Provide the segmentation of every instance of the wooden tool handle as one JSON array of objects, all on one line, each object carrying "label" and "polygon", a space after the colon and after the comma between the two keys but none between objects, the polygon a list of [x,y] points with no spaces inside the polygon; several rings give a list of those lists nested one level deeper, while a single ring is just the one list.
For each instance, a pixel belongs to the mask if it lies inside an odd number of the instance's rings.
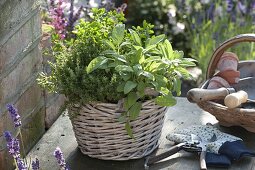
[{"label": "wooden tool handle", "polygon": [[248,94],[244,91],[240,90],[242,91],[235,92],[237,93],[232,93],[226,96],[224,100],[225,105],[229,108],[235,108],[242,104],[243,103],[245,103],[246,102],[248,98]]},{"label": "wooden tool handle", "polygon": [[200,169],[203,170],[207,170],[206,162],[205,159],[206,155],[206,151],[202,151],[200,154]]},{"label": "wooden tool handle", "polygon": [[194,103],[198,103],[198,102],[211,100],[218,99],[224,99],[229,93],[228,89],[224,88],[214,89],[204,89],[198,88],[194,88],[190,90],[189,90],[187,94],[187,98],[190,102]]}]

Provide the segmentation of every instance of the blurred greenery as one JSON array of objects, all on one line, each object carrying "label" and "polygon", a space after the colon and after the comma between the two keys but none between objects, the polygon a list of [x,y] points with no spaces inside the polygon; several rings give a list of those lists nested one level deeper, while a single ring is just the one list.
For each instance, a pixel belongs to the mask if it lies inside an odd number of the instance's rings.
[{"label": "blurred greenery", "polygon": [[[192,0],[129,0],[128,3],[127,20],[129,25],[140,25],[144,19],[151,22],[155,25],[154,33],[159,34],[163,33],[167,35],[174,48],[184,51],[185,55],[194,58],[198,61],[198,67],[202,70],[202,74],[198,83],[205,80],[205,76],[208,64],[215,49],[222,43],[230,38],[240,34],[250,33],[254,33],[255,4],[255,0],[245,0],[241,1],[233,0],[202,0],[198,1]],[[253,43],[241,43],[228,50],[237,54],[241,60],[254,59],[254,52]]]}]

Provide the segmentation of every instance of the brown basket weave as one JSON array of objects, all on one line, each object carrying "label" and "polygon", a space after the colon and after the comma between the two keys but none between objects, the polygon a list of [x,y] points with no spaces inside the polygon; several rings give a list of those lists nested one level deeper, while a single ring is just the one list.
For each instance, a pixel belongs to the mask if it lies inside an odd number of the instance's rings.
[{"label": "brown basket weave", "polygon": [[[220,125],[227,126],[227,127],[232,126],[241,126],[247,130],[253,132],[255,132],[255,109],[248,109],[240,108],[230,109],[225,106],[222,104],[211,101],[205,101],[207,102],[202,102],[198,103],[199,107],[215,116],[219,122]],[[207,73],[207,81],[203,84],[201,88],[207,88],[209,81],[213,76],[215,73],[217,65],[218,62],[223,53],[229,48],[236,44],[243,42],[255,42],[255,34],[241,34],[226,41],[219,46],[214,52],[208,66]],[[240,61],[238,65],[238,69],[240,72],[240,78],[249,77],[255,77],[255,61]],[[255,89],[255,84],[254,87]]]},{"label": "brown basket weave", "polygon": [[72,119],[72,123],[78,145],[82,153],[92,157],[107,160],[123,160],[136,159],[141,158],[149,154],[158,147],[158,140],[160,136],[164,120],[164,116],[167,108],[156,105],[152,100],[148,100],[142,104],[142,109],[138,118],[130,123],[132,127],[133,133],[135,139],[130,138],[127,134],[127,132],[125,129],[125,124],[118,121],[120,113],[116,113],[117,104],[101,103],[93,104],[88,104],[80,106],[73,106],[69,111],[69,112],[78,114]]}]

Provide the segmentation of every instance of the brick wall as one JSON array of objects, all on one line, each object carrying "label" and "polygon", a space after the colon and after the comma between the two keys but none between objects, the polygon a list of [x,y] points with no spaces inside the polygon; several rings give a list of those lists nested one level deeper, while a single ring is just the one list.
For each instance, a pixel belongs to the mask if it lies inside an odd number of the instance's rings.
[{"label": "brick wall", "polygon": [[25,143],[25,148],[27,152],[31,149],[44,133],[46,127],[49,128],[59,115],[58,111],[59,105],[63,103],[63,98],[61,99],[56,95],[49,95],[38,86],[36,80],[38,74],[43,68],[43,60],[40,42],[42,33],[41,32],[40,7],[40,0],[0,0],[0,81],[0,170],[11,169],[12,165],[12,161],[6,152],[6,144],[2,135],[5,130],[10,130],[14,136],[17,132],[6,110],[6,104],[9,103],[14,104],[17,108],[22,119],[22,132]]}]

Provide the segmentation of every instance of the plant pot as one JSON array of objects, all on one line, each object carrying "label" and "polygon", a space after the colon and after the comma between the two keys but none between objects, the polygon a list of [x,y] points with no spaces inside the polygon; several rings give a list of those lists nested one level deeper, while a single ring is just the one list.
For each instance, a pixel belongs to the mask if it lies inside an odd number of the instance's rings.
[{"label": "plant pot", "polygon": [[225,52],[220,58],[220,59],[217,65],[217,68],[219,71],[232,70],[236,71],[237,69],[238,62],[239,60],[236,54],[231,52]]},{"label": "plant pot", "polygon": [[229,83],[224,79],[218,76],[213,77],[209,82],[209,84],[207,88],[208,89],[215,89],[223,87],[227,87],[226,88],[230,87]]},{"label": "plant pot", "polygon": [[164,120],[164,116],[167,109],[164,107],[156,105],[152,100],[142,103],[142,109],[137,119],[130,122],[135,140],[129,137],[125,128],[125,123],[119,122],[118,119],[121,113],[116,113],[117,104],[103,103],[79,105],[72,106],[69,110],[69,114],[75,114],[75,117],[71,119],[78,146],[82,153],[95,158],[107,160],[121,160],[138,159],[148,155],[158,147],[158,140],[161,136],[161,132]]}]

